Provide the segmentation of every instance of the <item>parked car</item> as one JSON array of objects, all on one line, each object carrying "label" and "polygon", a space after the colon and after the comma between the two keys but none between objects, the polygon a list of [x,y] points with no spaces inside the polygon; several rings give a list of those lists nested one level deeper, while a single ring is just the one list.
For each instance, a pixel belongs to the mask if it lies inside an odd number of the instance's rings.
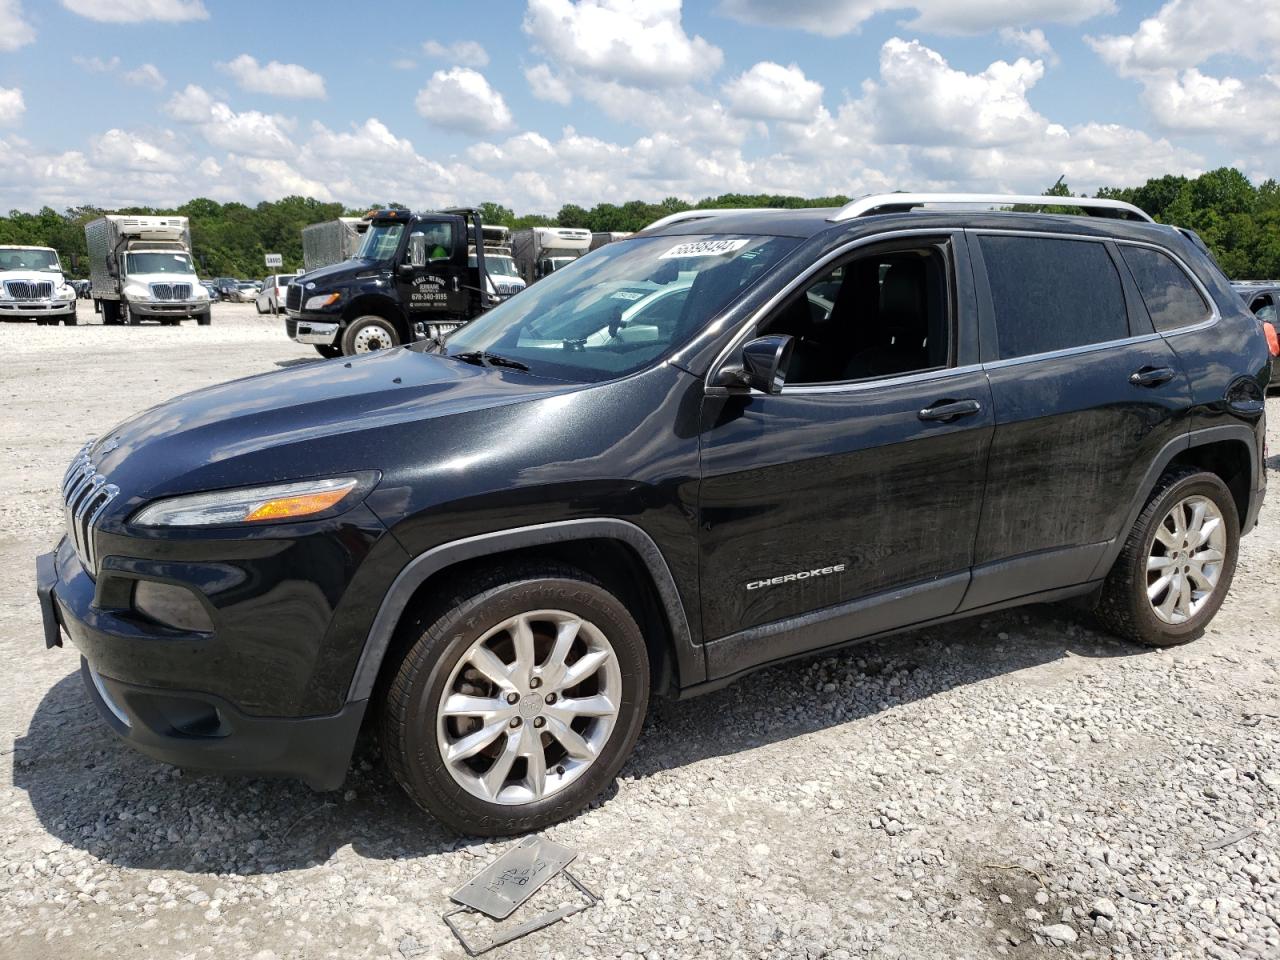
[{"label": "parked car", "polygon": [[1236,281],[1231,284],[1245,301],[1247,307],[1263,324],[1272,356],[1270,388],[1274,390],[1280,389],[1280,281]]},{"label": "parked car", "polygon": [[87,279],[74,279],[69,282],[75,291],[78,299],[87,299],[91,298],[91,280]]},{"label": "parked car", "polygon": [[213,281],[206,280],[199,281],[209,294],[211,302],[221,300],[223,295]]},{"label": "parked car", "polygon": [[284,312],[288,285],[297,276],[292,274],[269,276],[264,280],[256,297],[257,312],[261,314],[270,313],[274,315]]},{"label": "parked car", "polygon": [[1044,205],[1045,198],[889,194],[826,210],[695,211],[666,218],[569,264],[440,341],[269,373],[191,392],[137,415],[82,448],[66,472],[67,536],[36,564],[46,644],[78,647],[87,694],[107,724],[130,745],[167,763],[241,773],[294,775],[329,790],[343,782],[359,728],[369,721],[392,773],[417,805],[458,831],[486,836],[534,831],[579,811],[611,783],[639,735],[651,696],[693,696],[769,664],[872,637],[1025,604],[1073,599],[1128,641],[1166,647],[1199,637],[1231,588],[1240,536],[1254,528],[1265,492],[1263,391],[1270,359],[1258,323],[1190,236],[1118,201],[1051,197],[1094,216],[975,211],[979,203]]},{"label": "parked car", "polygon": [[248,281],[240,281],[233,287],[229,288],[224,295],[225,299],[234,302],[247,303],[254,302],[258,293],[258,288],[255,283]]},{"label": "parked car", "polygon": [[218,292],[221,299],[228,300],[232,299],[234,294],[238,289],[240,281],[233,278],[225,277],[220,277],[213,280],[213,285]]}]

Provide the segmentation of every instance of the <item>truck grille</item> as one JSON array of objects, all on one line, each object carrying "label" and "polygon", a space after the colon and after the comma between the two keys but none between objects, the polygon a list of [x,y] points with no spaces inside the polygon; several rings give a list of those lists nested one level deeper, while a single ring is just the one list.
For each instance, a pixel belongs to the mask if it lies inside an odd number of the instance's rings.
[{"label": "truck grille", "polygon": [[150,287],[153,299],[177,301],[190,299],[192,289],[190,283],[151,283]]},{"label": "truck grille", "polygon": [[292,283],[288,286],[286,298],[286,309],[293,310],[300,310],[302,293],[300,284]]},{"label": "truck grille", "polygon": [[495,288],[497,295],[505,298],[509,298],[524,289],[524,285],[509,283],[495,283]]},{"label": "truck grille", "polygon": [[8,296],[18,300],[34,300],[51,298],[53,293],[53,283],[49,281],[6,281],[5,285]]},{"label": "truck grille", "polygon": [[90,576],[95,576],[97,559],[94,549],[94,531],[96,523],[107,507],[120,492],[116,485],[107,483],[106,477],[97,471],[89,456],[91,441],[83,447],[64,475],[62,494],[68,535],[82,565]]}]

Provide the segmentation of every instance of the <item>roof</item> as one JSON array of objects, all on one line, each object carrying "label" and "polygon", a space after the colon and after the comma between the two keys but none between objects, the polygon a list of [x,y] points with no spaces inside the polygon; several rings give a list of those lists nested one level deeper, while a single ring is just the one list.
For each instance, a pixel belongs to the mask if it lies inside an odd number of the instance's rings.
[{"label": "roof", "polygon": [[0,250],[43,250],[57,253],[54,248],[46,246],[30,244],[0,244]]}]

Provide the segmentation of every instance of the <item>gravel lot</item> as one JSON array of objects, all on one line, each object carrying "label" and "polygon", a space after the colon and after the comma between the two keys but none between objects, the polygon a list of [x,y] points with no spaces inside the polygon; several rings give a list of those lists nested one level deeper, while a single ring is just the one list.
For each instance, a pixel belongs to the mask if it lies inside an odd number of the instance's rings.
[{"label": "gravel lot", "polygon": [[[1150,651],[1117,641],[1067,609],[1038,607],[939,628],[761,672],[704,699],[657,705],[612,797],[546,835],[581,851],[573,871],[606,898],[597,908],[493,953],[497,957],[1213,957],[1280,958],[1280,508],[1280,477],[1272,476],[1272,503],[1259,530],[1245,540],[1233,593],[1203,640],[1175,651]],[[203,778],[143,759],[114,740],[82,695],[73,648],[44,651],[32,562],[59,537],[58,480],[78,445],[138,409],[190,388],[316,358],[250,306],[216,305],[211,328],[47,328],[1,323],[0,564],[12,574],[0,584],[0,663],[8,694],[0,703],[3,755],[0,815],[0,957],[45,958],[400,958],[464,956],[440,919],[452,891],[508,845],[460,841],[414,811],[366,744],[343,791],[320,795],[297,783]],[[568,896],[558,879],[515,916],[519,920]],[[1280,450],[1280,400],[1271,399],[1271,450]]]}]

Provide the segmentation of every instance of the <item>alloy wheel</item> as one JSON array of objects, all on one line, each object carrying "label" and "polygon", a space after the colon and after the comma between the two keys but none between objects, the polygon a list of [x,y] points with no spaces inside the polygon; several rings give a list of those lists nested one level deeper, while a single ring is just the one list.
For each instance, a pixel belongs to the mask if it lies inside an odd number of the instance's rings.
[{"label": "alloy wheel", "polygon": [[1204,496],[1197,495],[1178,500],[1156,527],[1147,561],[1147,597],[1157,617],[1168,624],[1183,624],[1197,614],[1213,594],[1220,580],[1226,555],[1227,541],[1226,525],[1221,511],[1214,501]]},{"label": "alloy wheel", "polygon": [[617,655],[603,632],[587,620],[563,610],[528,611],[497,624],[472,644],[454,668],[437,707],[437,743],[451,777],[473,796],[491,803],[513,805],[537,802],[561,791],[583,775],[601,754],[616,724],[622,693],[622,678]]}]

